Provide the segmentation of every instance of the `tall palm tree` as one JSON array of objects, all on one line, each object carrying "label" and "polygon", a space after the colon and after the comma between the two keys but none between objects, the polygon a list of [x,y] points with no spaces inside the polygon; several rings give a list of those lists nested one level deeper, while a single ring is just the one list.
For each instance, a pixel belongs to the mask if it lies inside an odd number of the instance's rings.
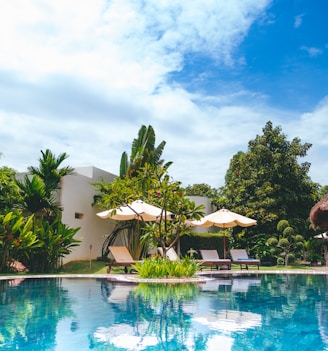
[{"label": "tall palm tree", "polygon": [[48,148],[45,152],[41,151],[42,156],[39,160],[40,164],[38,168],[31,166],[27,168],[33,175],[37,175],[43,180],[45,187],[46,196],[51,197],[52,193],[60,188],[60,183],[61,179],[65,176],[73,173],[74,169],[68,166],[61,168],[59,168],[63,161],[68,158],[68,155],[65,153],[60,154],[57,158]]},{"label": "tall palm tree", "polygon": [[156,148],[155,145],[155,132],[152,126],[147,127],[143,125],[140,129],[138,133],[138,138],[134,139],[132,145],[130,159],[125,151],[121,156],[120,171],[120,177],[123,178],[127,176],[134,177],[137,175],[138,170],[148,164],[155,167],[160,165],[167,169],[173,162],[168,162],[164,164],[164,160],[161,159],[164,148],[166,144],[166,141],[162,141]]},{"label": "tall palm tree", "polygon": [[40,217],[50,220],[55,218],[60,212],[59,204],[56,203],[56,199],[55,192],[60,189],[60,183],[63,176],[73,173],[73,168],[69,167],[59,168],[61,164],[68,156],[66,153],[60,154],[57,158],[48,148],[45,152],[41,151],[42,156],[39,160],[40,164],[39,167],[27,167],[31,174],[25,176],[23,181],[16,180],[21,191],[23,198],[22,206],[25,211],[36,214]]}]

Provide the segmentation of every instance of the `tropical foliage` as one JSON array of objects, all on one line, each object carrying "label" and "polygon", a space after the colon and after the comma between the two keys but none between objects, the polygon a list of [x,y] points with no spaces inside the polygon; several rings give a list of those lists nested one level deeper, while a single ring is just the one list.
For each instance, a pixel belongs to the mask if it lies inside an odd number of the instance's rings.
[{"label": "tropical foliage", "polygon": [[216,189],[207,184],[203,183],[196,183],[198,184],[189,185],[185,188],[186,194],[186,195],[191,196],[197,196],[206,197],[214,199],[218,197],[218,189]]},{"label": "tropical foliage", "polygon": [[23,181],[17,180],[17,183],[20,188],[23,201],[22,201],[21,206],[22,210],[28,213],[33,213],[36,217],[43,218],[47,220],[52,220],[61,215],[61,209],[57,197],[57,192],[60,188],[60,183],[63,176],[73,174],[73,168],[69,167],[59,168],[61,164],[68,156],[66,153],[60,154],[57,158],[48,148],[45,152],[41,151],[42,156],[39,160],[39,167],[33,167],[31,166],[28,168],[30,173],[25,176]]},{"label": "tropical foliage", "polygon": [[15,179],[16,173],[14,170],[8,167],[1,167],[0,170],[0,214],[5,214],[14,209],[21,200],[20,191]]},{"label": "tropical foliage", "polygon": [[164,159],[161,159],[164,148],[166,144],[166,141],[162,141],[158,146],[155,146],[156,139],[154,130],[152,126],[147,127],[143,125],[140,129],[138,133],[138,137],[133,140],[132,144],[130,158],[126,152],[124,152],[121,157],[120,168],[120,178],[132,177],[136,177],[139,169],[143,168],[147,164],[155,166],[162,166],[165,170],[170,166],[172,162],[164,163]]},{"label": "tropical foliage", "polygon": [[78,245],[78,241],[73,238],[79,228],[73,229],[68,227],[61,222],[61,209],[57,194],[62,177],[73,172],[71,167],[59,168],[61,164],[68,156],[64,153],[56,157],[49,149],[45,152],[41,151],[42,155],[39,167],[29,167],[30,173],[25,175],[22,179],[16,179],[16,172],[6,167],[0,168],[0,175],[2,182],[0,197],[1,210],[0,223],[0,252],[1,256],[0,271],[5,272],[14,269],[13,262],[17,261],[21,262],[31,271],[42,273],[56,270],[62,257],[68,254],[74,246]]},{"label": "tropical foliage", "polygon": [[79,245],[80,241],[73,238],[80,228],[71,228],[61,222],[60,218],[56,218],[54,221],[50,222],[43,220],[39,220],[34,231],[38,241],[38,245],[32,250],[30,250],[29,255],[21,260],[24,265],[32,272],[51,272],[56,271],[60,264],[63,257],[70,253],[72,248]]},{"label": "tropical foliage", "polygon": [[30,252],[35,249],[40,245],[37,235],[32,230],[33,215],[28,217],[24,217],[17,211],[13,212],[9,212],[5,215],[0,215],[0,272],[8,272],[14,269],[14,265],[15,261],[22,261],[28,258]]},{"label": "tropical foliage", "polygon": [[143,178],[146,176],[148,182],[147,187],[148,201],[156,205],[162,209],[164,213],[171,212],[173,215],[169,220],[162,218],[158,221],[149,223],[145,226],[143,240],[148,239],[155,245],[162,247],[165,258],[166,253],[169,249],[177,244],[182,236],[192,232],[191,227],[187,224],[187,220],[192,219],[199,219],[203,214],[203,206],[198,206],[186,196],[184,191],[179,182],[176,182],[171,179],[165,170],[157,167],[153,172],[149,169],[145,169],[139,174]]}]

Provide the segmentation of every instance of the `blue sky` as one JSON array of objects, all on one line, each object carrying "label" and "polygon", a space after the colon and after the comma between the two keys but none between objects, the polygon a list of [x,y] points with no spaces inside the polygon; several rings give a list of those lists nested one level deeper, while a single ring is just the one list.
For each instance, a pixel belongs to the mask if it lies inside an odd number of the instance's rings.
[{"label": "blue sky", "polygon": [[170,171],[171,176],[184,184],[207,183],[214,187],[223,186],[230,159],[239,151],[247,151],[248,141],[260,134],[267,121],[272,121],[274,126],[280,126],[290,141],[295,137],[313,144],[306,158],[299,160],[311,162],[310,178],[322,185],[328,184],[327,136],[328,92],[328,25],[325,18],[328,8],[326,0],[206,0],[181,1],[173,0],[80,0],[78,7],[74,0],[31,0],[27,3],[19,0],[0,0],[0,125],[0,151],[2,155],[0,163],[24,172],[29,165],[37,165],[41,150],[49,149],[56,154],[64,152],[70,155],[67,163],[74,167],[92,165],[117,174],[122,151],[130,152],[131,144],[142,125],[153,125],[158,143],[165,139],[167,144],[163,155],[166,161],[173,161]]}]

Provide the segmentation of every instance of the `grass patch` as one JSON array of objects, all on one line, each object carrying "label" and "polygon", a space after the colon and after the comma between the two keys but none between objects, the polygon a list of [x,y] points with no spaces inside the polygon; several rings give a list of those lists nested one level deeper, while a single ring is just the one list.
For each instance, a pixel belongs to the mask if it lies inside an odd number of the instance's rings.
[{"label": "grass patch", "polygon": [[106,268],[107,268],[104,262],[93,260],[91,262],[88,260],[78,260],[76,261],[71,261],[63,265],[64,266],[60,269],[59,273],[70,274],[105,274],[106,272]]},{"label": "grass patch", "polygon": [[[302,264],[298,264],[294,263],[296,264],[285,266],[286,265],[267,266],[260,266],[260,270],[263,271],[270,271],[277,270],[281,271],[288,270],[306,270],[313,269],[313,267]],[[240,270],[240,266],[238,265],[232,265],[232,269]],[[249,266],[249,269],[257,269],[256,266]]]},{"label": "grass patch", "polygon": [[260,266],[260,270],[269,270],[267,271],[274,270],[312,270],[313,268],[313,267],[308,265],[300,264],[294,263],[296,264],[285,266],[286,265],[268,266]]},{"label": "grass patch", "polygon": [[[88,260],[78,260],[74,261],[71,261],[63,265],[63,266],[58,273],[61,274],[107,274],[107,267],[105,262],[96,260],[92,260],[90,266],[90,261]],[[118,274],[124,273],[124,267],[112,267],[111,270],[111,274],[115,273]]]}]

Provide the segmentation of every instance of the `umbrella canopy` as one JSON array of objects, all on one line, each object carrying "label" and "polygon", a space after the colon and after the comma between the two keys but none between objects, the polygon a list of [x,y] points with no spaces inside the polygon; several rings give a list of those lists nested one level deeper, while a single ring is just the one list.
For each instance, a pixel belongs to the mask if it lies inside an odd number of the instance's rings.
[{"label": "umbrella canopy", "polygon": [[327,240],[328,239],[328,235],[327,232],[325,232],[314,236],[314,238],[320,239],[324,239]]},{"label": "umbrella canopy", "polygon": [[[200,220],[195,220],[190,222],[192,226],[196,226],[207,227],[216,226],[222,228],[231,228],[237,226],[246,227],[256,225],[257,221],[253,219],[246,217],[226,209],[220,209],[220,210],[205,216]],[[225,235],[224,238],[224,258],[226,258],[226,248]]]},{"label": "umbrella canopy", "polygon": [[109,218],[116,220],[132,220],[134,219],[146,221],[154,221],[158,220],[162,218],[170,219],[172,214],[172,213],[168,211],[164,212],[161,208],[148,204],[141,200],[137,200],[129,204],[124,205],[116,208],[97,213],[97,216],[104,219]]},{"label": "umbrella canopy", "polygon": [[247,227],[249,226],[256,225],[257,221],[253,219],[249,218],[233,212],[226,209],[220,209],[220,210],[205,216],[200,220],[191,221],[192,226],[198,226],[207,227],[216,226],[222,228],[231,228],[237,226]]}]

